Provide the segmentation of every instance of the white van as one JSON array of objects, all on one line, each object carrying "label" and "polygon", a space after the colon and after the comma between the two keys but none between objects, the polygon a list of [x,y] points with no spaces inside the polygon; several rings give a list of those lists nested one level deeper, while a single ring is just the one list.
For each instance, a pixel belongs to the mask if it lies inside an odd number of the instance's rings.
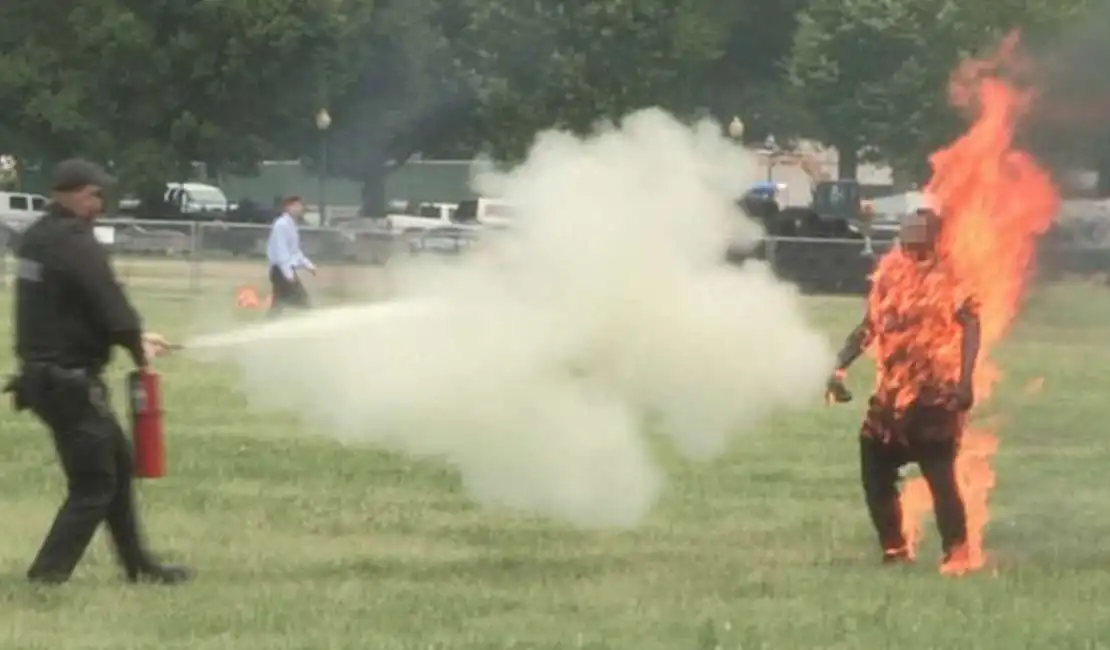
[{"label": "white van", "polygon": [[[235,205],[229,201],[225,193],[218,187],[201,183],[185,182],[187,183],[167,183],[163,199],[166,205],[173,207],[182,215],[226,213],[234,209]],[[141,201],[136,197],[130,196],[122,199],[119,203],[119,208],[123,211],[128,212],[133,211],[139,207]]]},{"label": "white van", "polygon": [[48,201],[45,196],[36,194],[12,192],[0,192],[0,222],[4,227],[17,232],[21,232],[44,212]]},{"label": "white van", "polygon": [[228,213],[233,207],[225,194],[219,187],[200,183],[185,182],[187,183],[168,183],[165,198],[166,203],[177,207],[182,214],[211,213]]}]

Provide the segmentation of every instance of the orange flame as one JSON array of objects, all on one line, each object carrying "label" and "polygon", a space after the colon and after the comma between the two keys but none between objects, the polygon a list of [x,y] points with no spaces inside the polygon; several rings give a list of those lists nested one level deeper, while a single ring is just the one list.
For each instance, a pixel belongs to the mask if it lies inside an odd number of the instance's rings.
[{"label": "orange flame", "polygon": [[[1034,101],[1034,92],[1015,81],[1029,70],[1029,63],[1016,54],[1017,34],[1009,36],[992,60],[965,62],[953,76],[950,89],[952,104],[975,111],[976,118],[967,132],[948,147],[931,156],[933,174],[925,192],[944,220],[939,252],[952,272],[953,286],[937,300],[973,296],[980,310],[981,346],[973,383],[978,404],[989,398],[999,373],[989,354],[1014,321],[1034,258],[1035,239],[1049,228],[1061,201],[1049,174],[1030,155],[1014,147],[1015,128]],[[989,519],[988,496],[996,481],[991,462],[999,444],[993,427],[968,427],[957,460],[957,477],[967,511],[969,537],[965,555],[942,567],[942,572],[954,575],[981,568],[986,561],[982,538]],[[921,539],[921,518],[932,509],[932,500],[923,478],[908,479],[901,494],[905,537],[912,550]],[[919,343],[918,349],[932,351],[950,371],[960,352],[940,330],[924,328],[917,335],[936,337]]]},{"label": "orange flame", "polygon": [[269,307],[272,299],[269,295],[263,300],[254,288],[249,287],[242,287],[237,291],[236,298],[236,306],[243,309],[265,309]]}]

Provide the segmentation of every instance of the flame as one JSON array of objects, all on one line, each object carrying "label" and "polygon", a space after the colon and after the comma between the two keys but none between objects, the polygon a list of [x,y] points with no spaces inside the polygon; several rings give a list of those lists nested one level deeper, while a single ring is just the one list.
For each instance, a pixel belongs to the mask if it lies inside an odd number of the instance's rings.
[{"label": "flame", "polygon": [[236,306],[243,309],[265,309],[269,307],[272,300],[272,296],[268,296],[263,300],[253,287],[246,286],[239,289],[236,295]]},{"label": "flame", "polygon": [[[913,328],[913,340],[891,341],[906,357],[897,370],[879,374],[879,390],[893,393],[899,406],[914,398],[914,387],[956,380],[960,362],[959,326],[954,321],[954,308],[971,297],[979,310],[981,345],[973,382],[977,405],[988,399],[1000,373],[990,354],[1016,317],[1033,261],[1036,238],[1050,227],[1061,200],[1048,172],[1029,155],[1014,146],[1015,129],[1035,101],[1035,92],[1021,82],[1031,66],[1015,52],[1019,37],[1013,33],[990,60],[966,61],[952,77],[949,96],[954,106],[970,111],[975,119],[966,133],[930,158],[933,174],[924,192],[943,219],[938,251],[945,272],[930,274],[924,290],[906,281],[919,270],[897,250],[881,260],[874,279],[892,287],[887,300],[895,303],[872,306],[872,312],[904,309],[923,300],[928,301],[923,327]],[[968,545],[941,567],[943,574],[960,574],[983,567],[986,561],[982,535],[989,520],[988,496],[996,481],[991,461],[998,447],[995,425],[966,426],[957,460],[957,478],[968,516]],[[908,479],[901,493],[903,530],[911,555],[921,538],[921,519],[932,510],[932,500],[923,477]],[[876,345],[876,353],[883,356],[884,350]]]}]

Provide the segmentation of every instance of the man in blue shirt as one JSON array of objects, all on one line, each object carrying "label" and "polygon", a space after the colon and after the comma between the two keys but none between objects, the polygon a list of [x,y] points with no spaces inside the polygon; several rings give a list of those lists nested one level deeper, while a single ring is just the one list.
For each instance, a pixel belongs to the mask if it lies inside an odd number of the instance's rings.
[{"label": "man in blue shirt", "polygon": [[308,308],[310,304],[308,295],[298,277],[298,269],[304,269],[315,274],[316,266],[301,252],[298,225],[303,219],[305,209],[302,199],[294,196],[285,199],[282,204],[282,214],[274,221],[267,245],[267,255],[269,263],[269,275],[272,287],[271,308],[271,315],[275,315],[287,306],[302,308]]}]

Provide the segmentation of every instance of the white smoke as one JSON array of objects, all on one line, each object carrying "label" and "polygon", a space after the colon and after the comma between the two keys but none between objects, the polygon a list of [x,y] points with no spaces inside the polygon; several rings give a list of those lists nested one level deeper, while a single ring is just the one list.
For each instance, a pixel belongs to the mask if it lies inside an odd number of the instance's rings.
[{"label": "white smoke", "polygon": [[773,410],[806,407],[819,399],[833,358],[825,338],[807,324],[798,295],[757,262],[738,269],[722,262],[729,240],[755,243],[761,229],[738,212],[733,201],[760,176],[759,163],[708,122],[691,129],[658,110],[649,109],[585,139],[554,132],[541,134],[524,164],[477,180],[483,193],[500,197],[518,211],[514,228],[486,239],[468,258],[396,269],[400,284],[397,301],[331,310],[192,342],[190,346],[240,363],[253,406],[289,409],[306,417],[306,428],[326,436],[443,460],[457,467],[471,496],[484,505],[542,514],[587,527],[634,526],[655,503],[664,478],[649,454],[646,431],[657,431],[688,456],[705,459],[724,450],[731,436],[753,430]]}]

